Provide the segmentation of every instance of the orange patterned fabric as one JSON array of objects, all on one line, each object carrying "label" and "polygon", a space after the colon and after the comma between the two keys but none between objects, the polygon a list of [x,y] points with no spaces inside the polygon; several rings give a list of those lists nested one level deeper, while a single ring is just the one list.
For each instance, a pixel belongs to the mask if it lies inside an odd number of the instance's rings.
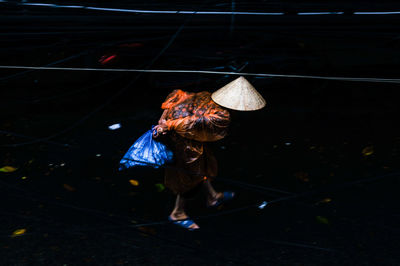
[{"label": "orange patterned fabric", "polygon": [[168,130],[173,130],[184,138],[186,138],[202,142],[215,141],[221,139],[226,136],[230,120],[229,111],[212,101],[211,97],[211,93],[205,91],[197,93],[190,93],[179,90],[175,90],[170,94],[162,105],[162,109],[168,110],[165,118],[167,121]]},{"label": "orange patterned fabric", "polygon": [[226,109],[218,105],[212,101],[210,93],[205,91],[196,93],[185,92],[181,90],[174,90],[166,99],[162,106],[164,110],[163,119],[165,119],[168,127],[168,136],[175,158],[175,166],[166,169],[165,182],[166,186],[176,193],[181,194],[189,191],[198,185],[203,181],[205,176],[214,178],[217,174],[217,162],[210,148],[208,147],[207,142],[217,141],[226,136],[228,127],[230,122],[230,114]]}]

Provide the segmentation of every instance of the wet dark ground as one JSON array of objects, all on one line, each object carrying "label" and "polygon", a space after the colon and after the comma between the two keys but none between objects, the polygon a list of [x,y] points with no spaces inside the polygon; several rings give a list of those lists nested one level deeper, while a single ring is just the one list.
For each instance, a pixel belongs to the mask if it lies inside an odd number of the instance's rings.
[{"label": "wet dark ground", "polygon": [[[309,139],[270,137],[247,139],[250,134],[246,131],[241,138],[236,134],[215,146],[220,163],[222,180],[215,180],[216,188],[235,190],[239,195],[234,201],[218,210],[208,210],[203,206],[204,200],[200,195],[189,204],[188,212],[201,226],[200,232],[187,232],[164,221],[173,205],[173,196],[167,191],[159,192],[155,184],[162,183],[162,170],[136,169],[121,173],[116,170],[118,158],[122,155],[115,148],[125,148],[119,142],[127,142],[126,147],[130,145],[128,133],[135,132],[136,125],[121,121],[124,127],[119,131],[92,131],[89,136],[82,133],[76,144],[84,149],[66,151],[45,146],[37,151],[27,151],[23,154],[10,152],[8,156],[20,170],[10,174],[2,174],[2,257],[7,265],[68,265],[169,264],[256,265],[338,265],[398,265],[398,176],[384,176],[397,171],[391,160],[383,157],[391,152],[386,141],[373,141],[375,153],[365,157],[361,153],[364,146],[354,138],[347,138],[345,143]],[[313,192],[268,205],[263,211],[255,207],[232,213],[238,208],[288,196],[289,194],[270,191],[261,187],[249,187],[249,183],[294,193]],[[27,233],[12,238],[14,230],[25,228]],[[349,182],[375,177],[379,178],[355,184]],[[139,186],[130,186],[129,179],[139,180]],[[141,121],[139,130],[147,127],[149,123]],[[246,182],[240,185],[232,184],[229,180]],[[163,224],[145,225],[155,221]]]},{"label": "wet dark ground", "polygon": [[[212,144],[219,162],[219,177],[214,182],[216,189],[237,191],[235,200],[216,210],[206,208],[202,193],[190,202],[187,211],[202,228],[196,232],[189,232],[168,223],[166,219],[174,203],[174,195],[161,185],[163,181],[163,169],[139,168],[118,172],[118,162],[133,142],[159,120],[161,103],[169,92],[176,88],[190,91],[217,90],[235,77],[192,74],[143,74],[135,80],[137,74],[35,71],[12,76],[19,71],[1,70],[0,166],[14,166],[17,171],[0,174],[1,216],[0,265],[399,265],[400,211],[398,207],[400,133],[397,126],[399,114],[397,84],[391,84],[309,80],[248,78],[267,100],[267,107],[261,111],[244,113],[234,112],[229,137]],[[398,31],[395,17],[359,19],[350,16],[338,22],[330,19],[316,21],[294,18],[268,20],[264,23],[238,18],[234,33],[229,33],[230,19],[219,21],[214,18],[193,19],[150,68],[157,69],[211,69],[234,70],[246,65],[242,71],[332,75],[363,77],[398,77]],[[0,19],[15,22],[2,25],[1,64],[43,65],[88,51],[59,65],[73,67],[144,68],[166,45],[183,21],[170,16],[166,21],[147,16],[132,19],[109,17],[108,29],[101,33],[94,30],[105,26],[102,17],[73,16],[69,13],[51,13],[64,16],[62,20],[43,18],[38,10],[28,10],[32,24],[12,10]],[[117,54],[116,60],[102,65],[101,58]],[[122,124],[120,129],[112,131],[107,127],[116,123]],[[138,26],[142,19],[151,26],[144,29]],[[256,207],[263,202],[275,200],[262,209]],[[86,33],[79,33],[84,20]],[[117,97],[113,96],[126,86],[125,91]],[[130,180],[137,180],[138,186],[131,185]],[[198,25],[209,25],[206,31]]]}]

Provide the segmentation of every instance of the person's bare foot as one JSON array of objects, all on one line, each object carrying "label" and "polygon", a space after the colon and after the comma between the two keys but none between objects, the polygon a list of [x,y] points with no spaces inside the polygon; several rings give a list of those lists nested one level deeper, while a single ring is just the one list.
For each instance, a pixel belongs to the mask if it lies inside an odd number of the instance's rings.
[{"label": "person's bare foot", "polygon": [[[173,221],[184,220],[189,218],[184,212],[180,213],[172,212],[169,217]],[[187,228],[189,229],[193,229],[193,230],[201,228],[195,223],[194,223],[192,224]]]},{"label": "person's bare foot", "polygon": [[[226,192],[223,193],[219,192],[213,197],[210,195],[207,202],[208,207],[212,207],[217,205],[217,204],[219,205],[224,201],[232,199],[235,195],[235,193],[233,192]],[[227,199],[224,199],[224,193],[228,196],[227,197]],[[226,193],[232,193],[230,194],[226,194]],[[217,202],[220,201],[222,202]],[[223,199],[225,200],[222,200]]]},{"label": "person's bare foot", "polygon": [[214,206],[217,202],[220,199],[224,197],[223,193],[219,192],[214,196],[209,195],[208,197],[207,204],[209,206]]}]

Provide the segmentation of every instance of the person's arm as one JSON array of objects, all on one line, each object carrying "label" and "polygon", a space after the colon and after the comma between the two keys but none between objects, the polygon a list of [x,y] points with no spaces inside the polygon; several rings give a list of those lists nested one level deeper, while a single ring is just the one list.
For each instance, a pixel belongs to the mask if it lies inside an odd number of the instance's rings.
[{"label": "person's arm", "polygon": [[166,134],[169,128],[167,124],[166,123],[167,116],[170,109],[172,108],[187,97],[187,93],[181,90],[175,90],[169,94],[166,99],[163,103],[161,107],[164,111],[162,115],[154,129],[156,130],[156,135],[153,137],[157,137],[162,134],[162,135]]},{"label": "person's arm", "polygon": [[165,117],[166,119],[167,110],[164,110],[163,114],[159,120],[158,125],[154,128],[156,131],[156,135],[153,137],[157,137],[161,135],[165,135],[168,131],[175,130],[178,134],[183,135],[187,135],[191,133],[193,134],[193,132],[190,132],[193,126],[193,124],[197,118],[194,115],[183,118],[173,119],[166,120]]},{"label": "person's arm", "polygon": [[166,123],[166,119],[165,119],[167,115],[168,110],[166,108],[163,113],[158,122],[158,126],[157,124],[154,129],[156,131],[156,135],[153,136],[156,137],[157,137],[162,134],[163,135],[167,133],[168,129],[168,127]]},{"label": "person's arm", "polygon": [[163,113],[158,122],[159,124],[163,123],[161,122],[166,120],[166,118],[168,110],[164,110]]},{"label": "person's arm", "polygon": [[226,134],[226,129],[229,123],[229,116],[225,117],[217,116],[213,115],[201,116],[192,115],[183,118],[179,118],[171,120],[167,120],[162,122],[162,132],[174,130],[174,131],[183,137],[194,140],[202,142],[215,141],[223,138]]}]

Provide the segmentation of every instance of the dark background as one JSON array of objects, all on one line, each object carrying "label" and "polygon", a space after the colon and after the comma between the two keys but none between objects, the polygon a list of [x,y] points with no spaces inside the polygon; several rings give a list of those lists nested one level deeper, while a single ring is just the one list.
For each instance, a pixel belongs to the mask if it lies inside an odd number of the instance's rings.
[{"label": "dark background", "polygon": [[[339,265],[399,265],[399,232],[398,185],[400,138],[398,126],[398,84],[280,78],[247,78],[267,100],[267,107],[257,112],[234,112],[229,137],[212,144],[221,168],[215,185],[218,190],[235,190],[238,197],[218,210],[206,209],[201,195],[189,203],[187,212],[201,227],[200,232],[188,232],[165,221],[174,203],[174,196],[168,191],[159,189],[163,181],[163,169],[139,168],[118,172],[118,162],[136,139],[159,120],[161,103],[173,89],[192,91],[214,91],[236,78],[229,75],[68,71],[33,71],[0,69],[0,167],[12,166],[18,169],[13,173],[0,173],[1,207],[0,265]],[[399,78],[400,15],[354,15],[353,11],[398,11],[400,7],[394,0],[377,3],[366,1],[268,1],[234,2],[234,11],[285,12],[284,16],[181,15],[129,14],[76,9],[18,6],[19,0],[0,4],[0,65],[53,66],[102,68],[211,70],[287,74],[357,77]],[[144,2],[128,1],[68,1],[57,4],[157,10],[191,10],[232,11],[231,1],[148,1]],[[343,11],[344,15],[298,16],[296,12]],[[263,211],[249,205],[295,195],[269,205]],[[120,122],[122,128],[111,132],[107,126]],[[16,229],[27,229],[23,235],[12,236]],[[138,180],[139,186],[131,186],[129,179]],[[103,60],[115,55],[108,63]]]}]

